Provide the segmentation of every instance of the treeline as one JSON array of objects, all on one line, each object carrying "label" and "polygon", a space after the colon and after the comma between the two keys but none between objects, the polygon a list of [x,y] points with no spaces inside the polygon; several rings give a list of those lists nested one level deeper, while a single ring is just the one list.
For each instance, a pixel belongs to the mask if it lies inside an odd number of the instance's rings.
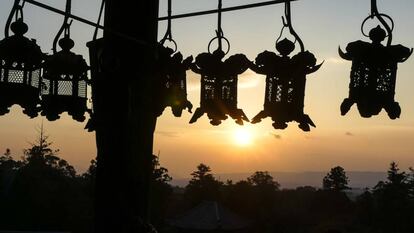
[{"label": "treeline", "polygon": [[[15,231],[57,231],[79,233],[93,233],[94,192],[96,168],[97,164],[95,160],[92,160],[89,168],[84,174],[78,174],[68,162],[58,157],[59,150],[52,149],[47,137],[41,132],[38,140],[25,150],[23,156],[20,160],[16,160],[9,149],[0,157],[0,231],[8,230]],[[168,174],[168,170],[160,166],[157,156],[153,156],[152,189],[153,190],[151,200],[153,207],[153,218],[156,223],[161,222],[162,212],[172,192],[172,188],[168,183],[172,179]]]},{"label": "treeline", "polygon": [[[160,232],[174,232],[175,230],[164,223],[166,219],[175,217],[205,200],[217,201],[252,222],[252,227],[248,232],[267,233],[307,233],[331,232],[356,233],[412,233],[414,228],[414,170],[400,171],[396,163],[391,163],[386,180],[379,182],[373,189],[368,189],[354,200],[347,196],[349,180],[344,169],[340,167],[334,167],[321,181],[324,187],[319,189],[309,186],[299,187],[295,189],[281,189],[280,184],[267,171],[257,171],[244,180],[234,182],[230,180],[223,182],[215,178],[209,166],[201,163],[192,174],[192,178],[185,188],[173,187],[169,184],[172,178],[168,174],[168,170],[160,165],[157,157],[153,155],[153,167],[151,189],[152,222]],[[96,161],[92,160],[89,168],[84,174],[77,174],[74,168],[66,161],[58,157],[58,150],[53,150],[46,137],[41,134],[38,140],[25,150],[23,158],[19,160],[14,159],[9,149],[0,158],[0,230],[65,231],[80,233],[92,232],[93,216],[93,203]]]},{"label": "treeline", "polygon": [[181,201],[181,207],[174,206],[173,210],[190,208],[203,200],[212,200],[219,201],[234,211],[254,222],[252,232],[271,232],[294,233],[298,232],[323,233],[336,232],[351,233],[412,233],[414,228],[414,170],[410,168],[409,172],[400,171],[396,163],[392,162],[388,171],[387,180],[378,182],[376,186],[371,189],[367,189],[358,197],[351,199],[347,193],[352,192],[348,186],[349,180],[344,169],[339,166],[332,168],[328,174],[322,179],[323,188],[319,189],[308,186],[291,189],[282,189],[277,181],[267,172],[258,171],[246,179],[235,183],[230,180],[223,182],[216,179],[207,165],[200,164],[192,174],[192,178],[182,194],[176,194],[176,205]]}]

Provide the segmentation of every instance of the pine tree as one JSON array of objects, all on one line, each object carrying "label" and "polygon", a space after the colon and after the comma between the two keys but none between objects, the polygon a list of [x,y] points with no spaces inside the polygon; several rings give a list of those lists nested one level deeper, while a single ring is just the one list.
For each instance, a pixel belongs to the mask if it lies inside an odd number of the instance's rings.
[{"label": "pine tree", "polygon": [[327,190],[338,191],[343,191],[347,189],[351,189],[348,186],[349,179],[346,175],[345,169],[340,166],[335,166],[337,167],[332,168],[328,174],[323,178],[323,188]]}]

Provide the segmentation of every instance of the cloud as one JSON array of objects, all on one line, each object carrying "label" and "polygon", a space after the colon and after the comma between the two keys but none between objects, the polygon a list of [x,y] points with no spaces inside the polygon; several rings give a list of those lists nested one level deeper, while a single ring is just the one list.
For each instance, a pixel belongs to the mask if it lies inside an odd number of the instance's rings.
[{"label": "cloud", "polygon": [[178,133],[177,132],[165,131],[156,131],[155,133],[165,137],[179,137]]},{"label": "cloud", "polygon": [[339,57],[329,57],[331,58],[327,58],[325,61],[326,63],[339,64],[344,64],[349,62]]},{"label": "cloud", "polygon": [[282,139],[282,136],[278,134],[270,133],[274,138],[275,139],[279,140]]},{"label": "cloud", "polygon": [[345,135],[348,136],[354,136],[354,134],[350,132],[346,132]]}]

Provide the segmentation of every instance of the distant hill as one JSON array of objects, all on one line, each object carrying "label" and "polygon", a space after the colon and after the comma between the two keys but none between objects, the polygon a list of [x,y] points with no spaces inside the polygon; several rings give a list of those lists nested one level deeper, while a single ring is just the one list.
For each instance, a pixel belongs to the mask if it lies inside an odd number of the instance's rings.
[{"label": "distant hill", "polygon": [[[290,189],[295,188],[301,186],[306,186],[321,187],[323,178],[328,172],[270,172],[277,182],[281,183],[281,189],[285,188]],[[364,172],[355,171],[351,172],[347,172],[350,182],[349,186],[356,189],[371,188],[375,186],[379,181],[386,179],[387,173],[385,172]],[[233,180],[234,183],[240,180],[245,179],[253,173],[227,173],[225,174],[215,174],[216,178],[224,182],[227,180]],[[189,178],[183,178],[179,179],[172,179],[171,185],[183,187],[188,184]]]}]

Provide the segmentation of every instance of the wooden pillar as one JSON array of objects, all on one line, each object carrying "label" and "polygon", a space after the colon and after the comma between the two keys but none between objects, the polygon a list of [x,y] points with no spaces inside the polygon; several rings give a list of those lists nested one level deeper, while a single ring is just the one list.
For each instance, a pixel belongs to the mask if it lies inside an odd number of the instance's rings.
[{"label": "wooden pillar", "polygon": [[94,95],[94,111],[96,122],[96,138],[98,157],[98,162],[95,200],[95,233],[121,233],[144,232],[143,225],[149,218],[148,196],[151,167],[151,159],[153,147],[153,135],[156,123],[156,117],[153,113],[153,75],[156,55],[154,46],[157,42],[158,8],[158,0],[127,0],[123,1],[115,0],[106,0],[105,13],[105,26],[115,31],[145,42],[145,44],[140,44],[108,32],[104,32],[104,47],[101,59],[103,74],[96,82],[93,89]]}]

